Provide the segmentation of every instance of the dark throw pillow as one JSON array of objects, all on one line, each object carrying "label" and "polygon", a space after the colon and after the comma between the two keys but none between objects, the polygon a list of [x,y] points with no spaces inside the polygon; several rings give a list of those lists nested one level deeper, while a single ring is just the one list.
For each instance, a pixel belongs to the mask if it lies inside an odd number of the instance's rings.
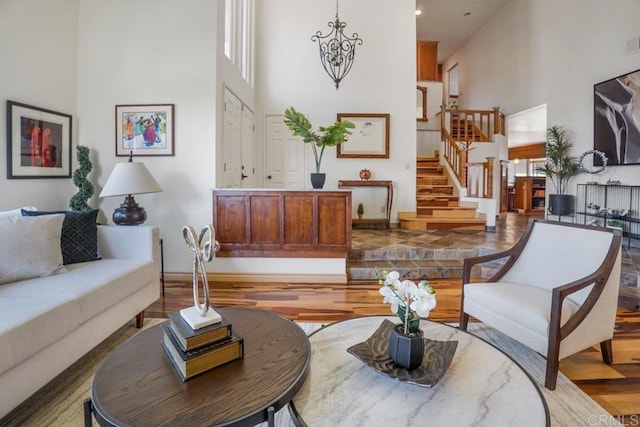
[{"label": "dark throw pillow", "polygon": [[64,265],[83,262],[92,261],[99,259],[97,251],[97,218],[98,210],[82,211],[30,211],[22,209],[22,216],[35,216],[55,214],[64,214],[65,216],[62,227],[61,244],[61,248]]}]

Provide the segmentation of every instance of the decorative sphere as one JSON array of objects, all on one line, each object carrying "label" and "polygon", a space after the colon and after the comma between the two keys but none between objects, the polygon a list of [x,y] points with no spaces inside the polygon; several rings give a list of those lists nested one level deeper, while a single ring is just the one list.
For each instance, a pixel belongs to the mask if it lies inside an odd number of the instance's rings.
[{"label": "decorative sphere", "polygon": [[371,171],[370,171],[367,169],[362,169],[359,173],[360,178],[365,181],[370,179],[371,177]]}]

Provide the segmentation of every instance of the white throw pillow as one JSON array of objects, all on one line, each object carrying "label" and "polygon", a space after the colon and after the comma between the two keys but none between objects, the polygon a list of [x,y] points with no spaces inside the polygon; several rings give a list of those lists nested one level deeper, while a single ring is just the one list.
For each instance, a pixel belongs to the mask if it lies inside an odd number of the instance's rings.
[{"label": "white throw pillow", "polygon": [[0,218],[7,217],[17,217],[22,216],[22,209],[32,211],[37,211],[37,208],[33,206],[26,206],[21,208],[5,211],[0,211]]},{"label": "white throw pillow", "polygon": [[49,275],[62,268],[63,262],[61,247],[61,236],[64,214],[29,217],[0,217],[0,284]]}]

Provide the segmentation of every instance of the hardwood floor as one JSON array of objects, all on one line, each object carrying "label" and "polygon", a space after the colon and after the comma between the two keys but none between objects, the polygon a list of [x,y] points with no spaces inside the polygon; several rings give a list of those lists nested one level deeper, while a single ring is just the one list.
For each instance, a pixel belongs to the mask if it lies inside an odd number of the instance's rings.
[{"label": "hardwood floor", "polygon": [[[291,319],[306,322],[330,322],[342,319],[375,314],[390,314],[389,306],[383,303],[378,291],[379,287],[376,282],[351,282],[347,284],[243,283],[210,283],[212,303],[217,306],[234,306],[255,307],[279,313]],[[614,364],[610,366],[603,364],[598,348],[591,348],[561,361],[560,370],[580,388],[620,421],[628,425],[640,425],[640,313],[619,307],[613,344]],[[437,291],[438,306],[431,313],[430,319],[443,322],[458,322],[461,279],[431,280],[432,285]],[[191,283],[167,282],[164,295],[146,311],[146,317],[166,317],[168,313],[193,305]]]}]

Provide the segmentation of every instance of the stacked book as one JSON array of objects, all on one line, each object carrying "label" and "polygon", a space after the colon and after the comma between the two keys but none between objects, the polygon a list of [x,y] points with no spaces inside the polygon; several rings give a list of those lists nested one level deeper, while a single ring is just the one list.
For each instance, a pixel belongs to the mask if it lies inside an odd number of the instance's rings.
[{"label": "stacked book", "polygon": [[221,322],[206,326],[195,330],[184,320],[179,312],[169,313],[169,321],[161,325],[164,333],[162,345],[169,358],[182,380],[184,381],[231,361],[243,358],[244,352],[243,339],[232,333],[232,325],[223,318]]}]

